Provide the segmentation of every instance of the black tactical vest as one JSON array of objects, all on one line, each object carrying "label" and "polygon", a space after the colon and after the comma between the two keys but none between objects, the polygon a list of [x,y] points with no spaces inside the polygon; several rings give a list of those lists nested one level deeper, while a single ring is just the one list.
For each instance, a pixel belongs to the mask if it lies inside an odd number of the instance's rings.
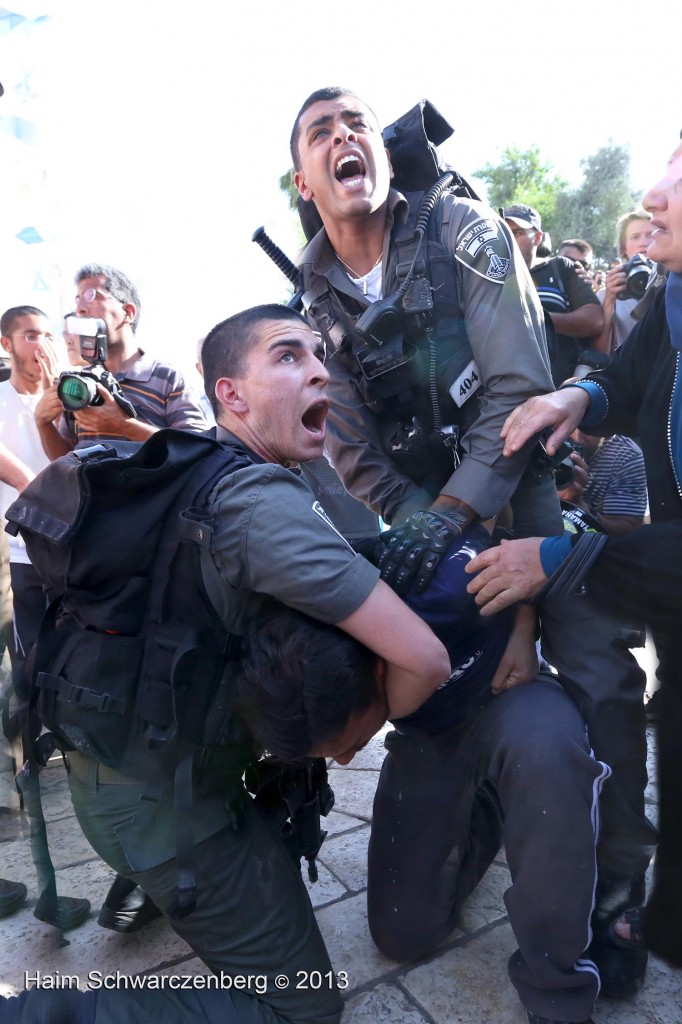
[{"label": "black tactical vest", "polygon": [[[426,243],[416,272],[431,285],[435,324],[429,336],[406,320],[401,331],[379,346],[360,337],[355,329],[356,322],[369,306],[360,299],[338,291],[308,263],[301,264],[304,288],[303,301],[308,319],[324,338],[328,357],[342,363],[362,402],[375,416],[385,452],[417,483],[424,484],[423,475],[426,465],[433,476],[434,463],[440,464],[434,476],[442,478],[453,471],[453,456],[439,431],[444,427],[456,426],[460,438],[479,415],[479,400],[474,395],[458,407],[444,382],[458,380],[473,358],[457,288],[454,258],[442,240],[447,229],[445,218],[451,207],[440,200],[429,219]],[[406,279],[417,253],[416,224],[425,193],[407,193],[408,215],[404,222],[394,222],[384,280],[384,297],[393,294]],[[421,438],[413,453],[408,450],[416,430]]]},{"label": "black tactical vest", "polygon": [[239,641],[227,633],[206,594],[201,575],[200,548],[209,542],[211,527],[205,500],[220,478],[251,461],[247,452],[189,432],[165,429],[141,445],[128,442],[108,443],[74,451],[50,464],[8,509],[9,530],[23,534],[31,561],[53,601],[41,628],[33,659],[34,700],[42,721],[68,750],[75,748],[132,778],[170,780],[181,761],[233,743],[230,730],[232,694],[229,667]]}]

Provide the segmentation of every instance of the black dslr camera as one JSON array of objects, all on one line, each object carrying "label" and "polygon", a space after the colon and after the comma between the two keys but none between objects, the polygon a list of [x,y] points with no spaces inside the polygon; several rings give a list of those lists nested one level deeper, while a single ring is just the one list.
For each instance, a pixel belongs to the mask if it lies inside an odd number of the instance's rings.
[{"label": "black dslr camera", "polygon": [[58,395],[66,411],[77,411],[89,406],[98,406],[103,404],[104,400],[97,390],[97,383],[101,384],[110,393],[127,416],[136,418],[135,409],[125,396],[117,380],[104,365],[107,354],[106,326],[103,320],[70,316],[65,320],[65,328],[68,333],[79,336],[82,357],[92,364],[88,367],[78,370],[63,371],[60,375],[57,387]]},{"label": "black dslr camera", "polygon": [[574,465],[571,455],[574,451],[582,456],[584,452],[584,445],[567,439],[560,444],[554,455],[550,455],[546,448],[545,443],[551,431],[544,431],[531,456],[531,463],[533,470],[538,477],[544,474],[549,468],[552,474],[556,488],[560,491],[567,487],[573,479],[574,473]]},{"label": "black dslr camera", "polygon": [[638,301],[642,298],[655,271],[655,264],[646,257],[636,253],[628,262],[623,265],[620,269],[626,273],[626,284],[623,290],[617,294],[617,299],[634,299]]},{"label": "black dslr camera", "polygon": [[[582,444],[566,440],[562,444],[555,455],[552,458],[552,471],[556,488],[560,491],[567,487],[573,480],[575,469],[575,465],[571,457],[572,451],[582,456],[584,450]],[[562,454],[563,458],[559,459]]]}]

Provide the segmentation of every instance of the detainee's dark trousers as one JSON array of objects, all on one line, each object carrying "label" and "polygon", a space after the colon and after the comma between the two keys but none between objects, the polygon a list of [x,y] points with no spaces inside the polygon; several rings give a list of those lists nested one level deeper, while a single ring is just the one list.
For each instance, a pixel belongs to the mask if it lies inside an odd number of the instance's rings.
[{"label": "detainee's dark trousers", "polygon": [[[645,815],[644,794],[647,783],[646,762],[646,724],[643,703],[646,678],[624,639],[624,624],[579,595],[548,599],[539,608],[543,655],[559,674],[561,681],[578,706],[587,725],[590,743],[595,756],[611,766],[612,774],[604,787],[601,804],[602,827],[598,849],[598,866],[608,888],[618,880],[624,893],[645,873],[657,840],[657,833]],[[551,474],[536,480],[528,469],[512,499],[515,535],[520,537],[561,534],[564,528],[556,491]]]},{"label": "detainee's dark trousers", "polygon": [[504,898],[519,949],[509,959],[509,975],[526,1009],[553,1020],[585,1020],[591,1016],[598,991],[598,971],[593,963],[580,957],[590,942],[589,925],[596,879],[595,847],[599,791],[609,769],[590,755],[584,724],[574,703],[549,676],[544,676],[496,696],[468,724],[433,735],[390,733],[386,739],[387,751],[375,800],[369,855],[368,905],[370,932],[382,953],[403,962],[419,958],[445,940],[456,925],[461,907],[504,842],[512,883]]},{"label": "detainee's dark trousers", "polygon": [[624,624],[580,595],[548,599],[540,608],[543,655],[557,671],[563,686],[576,703],[588,728],[588,737],[595,756],[611,766],[612,775],[604,785],[601,803],[601,825],[598,853],[599,872],[608,883],[622,878],[624,888],[645,874],[657,841],[657,832],[645,815],[644,795],[648,779],[646,765],[647,748],[644,697],[646,676],[628,647]]}]

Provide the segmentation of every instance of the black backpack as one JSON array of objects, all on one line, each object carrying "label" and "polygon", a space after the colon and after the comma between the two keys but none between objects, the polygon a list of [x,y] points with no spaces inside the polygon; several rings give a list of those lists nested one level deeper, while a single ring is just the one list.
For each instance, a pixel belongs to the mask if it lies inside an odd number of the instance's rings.
[{"label": "black backpack", "polygon": [[64,750],[77,749],[125,775],[147,781],[170,779],[180,763],[188,759],[198,764],[210,750],[226,744],[232,694],[227,666],[238,649],[238,640],[227,633],[204,592],[199,561],[201,545],[208,543],[211,528],[205,509],[207,496],[222,476],[252,461],[244,449],[222,444],[208,437],[164,428],[142,444],[127,442],[100,443],[74,451],[47,466],[7,510],[8,532],[22,534],[31,561],[52,600],[33,651],[31,703]]},{"label": "black backpack", "polygon": [[7,510],[8,531],[23,536],[30,559],[52,599],[32,655],[30,709],[35,708],[63,751],[76,749],[129,777],[145,782],[146,805],[157,799],[169,783],[174,786],[178,886],[176,904],[168,913],[179,918],[194,909],[196,895],[192,819],[192,785],[222,793],[233,827],[238,827],[242,812],[244,771],[255,801],[280,830],[296,863],[305,855],[311,881],[317,878],[315,858],[326,833],[318,820],[334,806],[324,758],[308,759],[296,768],[261,761],[240,721],[232,715],[234,692],[232,666],[239,653],[240,639],[228,633],[208,599],[201,576],[200,548],[210,543],[212,525],[206,502],[212,490],[225,475],[253,463],[253,457],[238,444],[221,443],[208,436],[164,428],[142,444],[123,442],[97,444],[68,453],[45,468]]}]

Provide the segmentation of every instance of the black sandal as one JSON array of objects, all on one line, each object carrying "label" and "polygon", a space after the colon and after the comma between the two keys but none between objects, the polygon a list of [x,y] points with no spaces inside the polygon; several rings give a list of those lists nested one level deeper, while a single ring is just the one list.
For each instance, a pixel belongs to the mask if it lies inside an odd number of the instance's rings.
[{"label": "black sandal", "polygon": [[[609,926],[609,937],[614,944],[625,949],[646,949],[647,947],[643,934],[642,923],[642,908],[630,908],[622,912]],[[623,922],[628,925],[630,932],[630,938],[626,939],[615,931],[615,925],[619,922]]]}]

